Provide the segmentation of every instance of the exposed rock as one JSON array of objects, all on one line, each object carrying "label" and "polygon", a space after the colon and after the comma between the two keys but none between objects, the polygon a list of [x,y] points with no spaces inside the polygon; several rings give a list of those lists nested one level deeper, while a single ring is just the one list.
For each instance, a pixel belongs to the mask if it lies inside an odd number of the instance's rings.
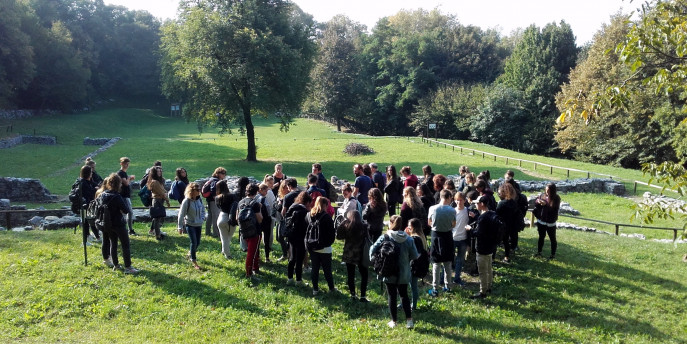
[{"label": "exposed rock", "polygon": [[49,190],[37,179],[5,177],[0,177],[0,199],[8,199],[14,202],[19,201],[42,203],[56,200],[58,196],[51,195]]},{"label": "exposed rock", "polygon": [[0,199],[0,210],[9,210],[11,206],[10,200],[8,199]]},{"label": "exposed rock", "polygon": [[74,216],[65,216],[61,217],[53,216],[46,216],[40,224],[40,229],[45,230],[53,230],[67,228],[75,228],[81,224],[81,220],[80,217]]},{"label": "exposed rock", "polygon": [[43,217],[38,216],[34,216],[28,221],[33,227],[37,227],[41,224],[44,219]]},{"label": "exposed rock", "polygon": [[108,138],[95,138],[85,137],[83,141],[83,145],[94,145],[101,146],[106,144],[112,139]]},{"label": "exposed rock", "polygon": [[0,149],[11,148],[21,144],[31,144],[52,145],[56,145],[56,138],[52,136],[39,136],[23,135],[20,135],[9,138],[0,140]]}]

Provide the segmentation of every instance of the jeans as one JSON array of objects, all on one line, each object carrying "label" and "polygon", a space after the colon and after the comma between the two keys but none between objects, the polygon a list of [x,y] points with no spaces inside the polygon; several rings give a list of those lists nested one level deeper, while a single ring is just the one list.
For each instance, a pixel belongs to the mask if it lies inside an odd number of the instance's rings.
[{"label": "jeans", "polygon": [[282,236],[281,233],[283,226],[285,226],[285,220],[282,219],[282,220],[278,222],[277,229],[277,240],[281,247],[282,251],[282,257],[286,257],[289,250],[289,244],[286,237]]},{"label": "jeans", "polygon": [[114,265],[119,265],[117,254],[117,247],[118,243],[117,240],[121,241],[122,245],[122,253],[125,267],[130,267],[131,265],[130,242],[128,232],[125,227],[118,228],[114,227],[111,231],[103,232],[103,240],[101,250],[104,260],[111,258]]},{"label": "jeans", "polygon": [[492,258],[492,254],[488,254],[484,255],[477,253],[477,263],[479,272],[480,284],[480,293],[485,294],[489,291],[491,291],[493,280]]},{"label": "jeans", "polygon": [[221,252],[226,258],[230,258],[230,245],[237,226],[231,226],[229,223],[229,214],[222,212],[220,212],[217,223],[219,230],[221,242]]},{"label": "jeans", "polygon": [[417,303],[419,299],[419,298],[418,277],[412,276],[410,282],[412,298],[411,306],[411,310],[416,310],[417,308]]},{"label": "jeans", "polygon": [[220,211],[219,207],[218,207],[214,201],[210,201],[212,202],[207,202],[208,206],[208,214],[206,219],[205,228],[205,234],[209,236],[215,236],[215,237],[219,236],[219,229],[217,224]]},{"label": "jeans", "polygon": [[433,276],[432,285],[434,289],[438,289],[437,288],[441,282],[440,280],[441,270],[442,265],[444,269],[443,280],[445,287],[448,288],[449,286],[451,275],[452,275],[451,270],[451,263],[453,263],[449,261],[447,262],[433,263],[432,268]]},{"label": "jeans", "polygon": [[332,253],[322,253],[311,251],[310,254],[312,266],[311,278],[313,286],[313,290],[319,290],[319,274],[320,268],[321,266],[326,280],[330,291],[335,289],[332,272]]},{"label": "jeans", "polygon": [[454,283],[458,284],[462,284],[461,274],[463,265],[464,265],[467,248],[469,243],[469,239],[464,239],[466,240],[454,241],[454,246],[457,250],[457,254],[455,260],[455,265],[454,270],[455,272]]},{"label": "jeans", "polygon": [[130,233],[134,232],[133,227],[133,214],[132,203],[130,198],[123,198],[125,201],[125,203],[128,208],[129,212],[125,215],[126,219],[126,224],[128,228],[128,232]]},{"label": "jeans", "polygon": [[391,315],[392,320],[395,322],[397,321],[397,305],[396,301],[398,295],[400,295],[402,307],[405,313],[407,319],[412,318],[412,312],[410,306],[410,301],[408,297],[407,284],[398,284],[386,283],[388,295],[388,305]]},{"label": "jeans", "polygon": [[[272,230],[271,232],[272,226],[271,222],[272,218],[268,216],[265,218],[263,218],[263,222],[259,225],[264,227],[262,227],[264,249],[265,251],[265,257],[267,261],[270,257],[271,248],[271,244],[272,237],[271,239]],[[266,225],[265,221],[269,221],[271,223],[267,224]]]},{"label": "jeans", "polygon": [[247,276],[251,276],[255,272],[259,271],[259,260],[260,262],[259,250],[260,236],[256,236],[256,237],[245,239],[247,246],[247,253],[245,265],[246,273]]},{"label": "jeans", "polygon": [[302,281],[302,277],[303,265],[306,250],[305,245],[303,240],[293,240],[295,241],[289,244],[290,254],[289,260],[287,268],[287,277],[292,280],[295,269],[296,281]]},{"label": "jeans", "polygon": [[187,233],[190,239],[190,251],[189,249],[191,260],[195,262],[196,260],[196,255],[197,249],[199,245],[201,235],[202,227],[200,226],[186,226]]},{"label": "jeans", "polygon": [[556,227],[551,225],[551,227],[537,223],[537,227],[539,236],[538,243],[538,253],[541,253],[542,251],[546,235],[548,234],[549,238],[551,242],[551,256],[555,256],[557,248],[556,231]]},{"label": "jeans", "polygon": [[[356,295],[355,288],[355,274],[356,264],[346,263],[347,273],[347,284],[351,295],[354,296]],[[357,267],[360,273],[361,277],[361,297],[366,297],[366,293],[368,280],[368,269],[360,264],[358,264]]]}]

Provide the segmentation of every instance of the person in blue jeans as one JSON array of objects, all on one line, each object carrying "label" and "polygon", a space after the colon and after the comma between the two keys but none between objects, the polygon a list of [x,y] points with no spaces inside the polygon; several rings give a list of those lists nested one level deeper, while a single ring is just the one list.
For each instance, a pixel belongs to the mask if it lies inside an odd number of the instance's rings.
[{"label": "person in blue jeans", "polygon": [[196,270],[201,269],[197,262],[196,255],[200,240],[203,225],[205,221],[205,208],[200,197],[201,195],[201,186],[193,181],[187,185],[184,193],[185,197],[180,206],[178,217],[178,230],[185,228],[190,239],[190,249],[187,257],[191,262]]},{"label": "person in blue jeans", "polygon": [[[424,264],[424,271],[426,276],[429,263],[427,242],[424,233],[421,221],[417,218],[413,218],[408,222],[408,226],[405,231],[414,241],[415,246],[418,253],[418,258],[413,261],[412,264]],[[410,282],[411,288],[411,311],[417,310],[417,303],[419,299],[419,295],[418,280],[425,276],[417,276],[412,272],[417,270],[411,269],[411,278]]]},{"label": "person in blue jeans", "polygon": [[456,210],[455,223],[456,223],[452,230],[453,234],[454,248],[456,249],[455,266],[454,265],[455,276],[453,281],[455,285],[463,286],[465,285],[461,278],[462,269],[465,259],[467,248],[469,244],[469,239],[466,231],[465,226],[469,224],[470,219],[469,214],[469,210],[465,207],[466,201],[466,197],[462,192],[457,192],[454,197],[456,205],[455,212]]}]

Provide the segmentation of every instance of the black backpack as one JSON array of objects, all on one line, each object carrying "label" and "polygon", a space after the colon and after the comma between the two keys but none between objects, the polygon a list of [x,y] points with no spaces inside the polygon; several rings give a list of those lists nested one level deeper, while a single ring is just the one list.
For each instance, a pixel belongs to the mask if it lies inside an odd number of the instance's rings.
[{"label": "black backpack", "polygon": [[385,235],[380,247],[373,255],[373,270],[379,275],[383,277],[395,277],[399,275],[400,245],[397,243],[386,234]]},{"label": "black backpack", "polygon": [[253,205],[257,202],[253,199],[245,198],[239,203],[238,208],[239,213],[238,218],[239,232],[243,237],[245,239],[252,238],[258,236],[260,232],[257,221],[256,215],[253,209]]},{"label": "black backpack", "polygon": [[306,249],[310,251],[318,250],[323,248],[320,244],[320,219],[328,214],[325,213],[313,219],[308,213],[308,217],[310,218],[306,233],[305,240]]},{"label": "black backpack", "polygon": [[429,272],[429,255],[427,251],[422,247],[418,248],[419,256],[414,260],[410,262],[410,266],[411,274],[415,277],[423,279]]},{"label": "black backpack", "polygon": [[77,179],[77,180],[72,186],[70,191],[68,195],[69,200],[71,204],[71,211],[76,214],[79,214],[81,209],[86,202],[84,197],[82,197],[81,186],[81,180]]},{"label": "black backpack", "polygon": [[107,201],[105,201],[102,195],[90,203],[87,211],[94,220],[95,228],[103,232],[112,232],[112,223],[110,210],[109,205],[113,197],[112,197]]},{"label": "black backpack", "polygon": [[330,182],[326,181],[326,185],[327,189],[326,188],[327,194],[327,198],[331,201],[329,202],[334,203],[338,201],[338,196],[339,196],[336,188]]},{"label": "black backpack", "polygon": [[293,207],[289,209],[285,215],[285,220],[281,230],[281,236],[289,238],[291,238],[291,237],[295,231],[295,224],[296,218],[295,220],[296,207]]}]

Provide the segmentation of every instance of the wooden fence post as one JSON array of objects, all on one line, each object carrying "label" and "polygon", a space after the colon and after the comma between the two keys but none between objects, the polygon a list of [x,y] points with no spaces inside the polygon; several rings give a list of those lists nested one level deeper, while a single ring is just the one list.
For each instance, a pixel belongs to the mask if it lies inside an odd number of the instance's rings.
[{"label": "wooden fence post", "polygon": [[619,234],[619,225],[617,224],[615,224],[615,235],[618,236]]},{"label": "wooden fence post", "polygon": [[553,166],[551,166],[550,169],[550,174],[553,174]]},{"label": "wooden fence post", "polygon": [[634,185],[634,193],[636,196],[637,192],[637,183],[635,180]]},{"label": "wooden fence post", "polygon": [[569,180],[570,176],[570,171],[568,168],[567,173],[567,177]]}]

